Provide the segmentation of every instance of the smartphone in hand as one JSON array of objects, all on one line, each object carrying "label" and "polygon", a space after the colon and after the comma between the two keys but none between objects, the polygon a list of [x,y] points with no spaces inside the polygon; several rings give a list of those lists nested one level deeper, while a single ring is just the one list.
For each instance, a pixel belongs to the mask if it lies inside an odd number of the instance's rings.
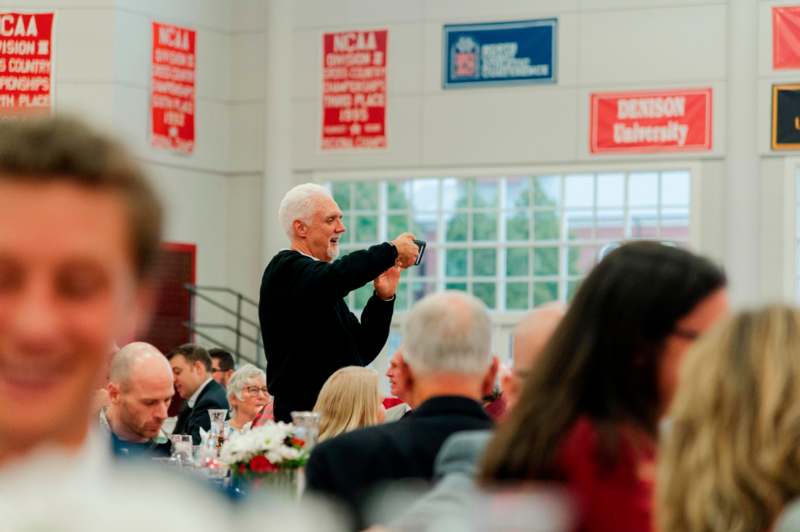
[{"label": "smartphone in hand", "polygon": [[414,265],[419,265],[422,261],[424,253],[425,250],[427,245],[426,241],[414,239],[414,243],[418,246],[419,250],[419,253]]}]

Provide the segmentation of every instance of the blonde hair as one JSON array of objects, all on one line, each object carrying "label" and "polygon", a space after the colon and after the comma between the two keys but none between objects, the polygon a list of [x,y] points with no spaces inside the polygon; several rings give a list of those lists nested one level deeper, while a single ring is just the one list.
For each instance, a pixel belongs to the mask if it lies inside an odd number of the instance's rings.
[{"label": "blonde hair", "polygon": [[671,424],[663,435],[657,485],[657,528],[660,532],[707,531],[740,532],[769,529],[786,503],[800,493],[800,312],[785,306],[773,306],[758,311],[741,313],[720,325],[698,342],[687,354],[681,370],[680,385],[670,411]]},{"label": "blonde hair", "polygon": [[379,423],[380,396],[378,386],[378,374],[371,369],[354,366],[348,366],[338,370],[330,376],[323,386],[313,410],[320,414],[320,422],[319,441],[331,438],[345,432]]}]

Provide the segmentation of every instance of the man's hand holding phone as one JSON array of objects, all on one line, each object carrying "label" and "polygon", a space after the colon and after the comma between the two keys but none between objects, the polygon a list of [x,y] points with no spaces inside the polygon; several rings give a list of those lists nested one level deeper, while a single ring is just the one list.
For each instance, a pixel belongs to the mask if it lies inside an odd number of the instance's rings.
[{"label": "man's hand holding phone", "polygon": [[396,264],[402,268],[406,268],[410,266],[415,265],[420,254],[420,250],[414,239],[414,235],[410,233],[403,233],[391,242],[397,250],[398,255]]}]

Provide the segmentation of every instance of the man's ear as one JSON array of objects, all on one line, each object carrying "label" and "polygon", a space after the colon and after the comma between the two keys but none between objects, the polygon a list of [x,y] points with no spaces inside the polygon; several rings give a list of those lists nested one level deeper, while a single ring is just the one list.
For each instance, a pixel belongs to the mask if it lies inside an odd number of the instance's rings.
[{"label": "man's ear", "polygon": [[120,387],[116,383],[110,382],[105,387],[108,393],[111,404],[118,404],[121,398],[121,394]]},{"label": "man's ear", "polygon": [[499,367],[499,360],[497,356],[492,356],[491,363],[484,376],[482,384],[482,395],[485,396],[490,395],[494,390]]},{"label": "man's ear", "polygon": [[294,231],[295,236],[302,238],[307,237],[308,227],[305,223],[300,220],[293,220],[292,224]]}]

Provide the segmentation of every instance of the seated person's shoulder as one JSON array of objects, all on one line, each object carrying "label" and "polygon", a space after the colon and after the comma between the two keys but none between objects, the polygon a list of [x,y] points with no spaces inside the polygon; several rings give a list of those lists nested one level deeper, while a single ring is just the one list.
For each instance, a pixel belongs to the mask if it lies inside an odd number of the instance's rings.
[{"label": "seated person's shoulder", "polygon": [[493,434],[490,430],[459,431],[451,436],[444,442],[436,458],[435,467],[435,475],[440,476],[457,472],[473,476],[479,460]]}]

